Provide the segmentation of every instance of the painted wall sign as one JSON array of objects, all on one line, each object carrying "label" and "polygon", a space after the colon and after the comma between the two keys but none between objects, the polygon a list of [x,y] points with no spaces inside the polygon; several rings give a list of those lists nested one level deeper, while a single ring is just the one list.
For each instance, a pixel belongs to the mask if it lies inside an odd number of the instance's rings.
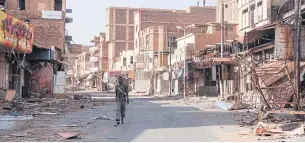
[{"label": "painted wall sign", "polygon": [[0,45],[7,48],[12,48],[18,51],[29,53],[33,52],[32,51],[33,40],[34,36],[33,34],[34,28],[25,22],[18,19],[2,11],[0,11],[0,20],[1,24],[0,35]]}]

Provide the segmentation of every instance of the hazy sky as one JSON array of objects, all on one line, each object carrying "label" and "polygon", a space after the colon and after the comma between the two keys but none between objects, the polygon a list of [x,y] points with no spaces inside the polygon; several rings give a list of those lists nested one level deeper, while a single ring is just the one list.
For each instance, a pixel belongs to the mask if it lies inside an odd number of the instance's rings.
[{"label": "hazy sky", "polygon": [[[66,16],[73,18],[73,23],[67,24],[66,28],[68,31],[69,35],[72,35],[73,39],[76,43],[81,44],[91,45],[90,40],[91,37],[99,34],[99,32],[104,32],[105,29],[106,17],[105,9],[110,6],[135,7],[159,8],[168,9],[184,9],[188,6],[194,6],[197,4],[197,0],[67,0],[67,8],[73,10],[73,14],[69,14]],[[206,0],[206,5],[215,5],[215,0]],[[203,0],[198,0],[201,2]]]}]

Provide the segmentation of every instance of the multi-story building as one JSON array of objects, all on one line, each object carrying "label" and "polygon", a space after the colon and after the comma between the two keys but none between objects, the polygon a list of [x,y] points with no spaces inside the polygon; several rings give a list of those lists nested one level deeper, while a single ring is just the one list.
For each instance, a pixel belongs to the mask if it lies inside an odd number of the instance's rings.
[{"label": "multi-story building", "polygon": [[278,8],[281,4],[283,0],[274,0],[270,1],[266,0],[255,0],[251,1],[247,0],[240,0],[238,4],[239,14],[239,33],[240,37],[244,37],[245,33],[250,31],[254,29],[271,23],[277,20],[277,14]]},{"label": "multi-story building", "polygon": [[106,41],[106,37],[105,33],[101,33],[97,36],[94,36],[91,40],[92,43],[94,43],[94,46],[90,48],[91,58],[90,56],[90,61],[91,65],[90,72],[92,75],[90,79],[87,80],[93,80],[94,82],[94,83],[93,87],[97,87],[99,91],[105,89],[106,86],[103,85],[107,83],[107,81],[103,82],[104,78],[104,74],[108,72],[108,42]]},{"label": "multi-story building", "polygon": [[[215,7],[209,6],[205,6],[201,7],[189,7],[185,10],[162,10],[154,9],[150,11],[141,9],[135,12],[134,15],[134,22],[135,26],[134,33],[135,48],[134,46],[135,53],[136,55],[142,53],[141,49],[144,47],[140,47],[140,35],[139,33],[140,31],[152,26],[163,26],[165,27],[164,32],[166,37],[162,37],[167,41],[168,37],[172,36],[171,34],[175,35],[177,31],[178,31],[176,27],[179,26],[183,26],[181,27],[187,26],[193,24],[202,24],[210,22],[215,22],[216,16],[216,11]],[[165,46],[166,44],[168,42],[163,42]],[[179,35],[183,37],[183,34]]]},{"label": "multi-story building", "polygon": [[91,67],[90,58],[91,54],[88,52],[83,52],[82,54],[78,55],[76,61],[75,59],[75,64],[74,69],[75,73],[74,73],[76,84],[76,88],[81,89],[87,89],[91,87],[94,83],[91,81],[86,79],[91,78],[89,77],[90,73],[90,69]]},{"label": "multi-story building", "polygon": [[[181,87],[181,81],[182,83],[181,77],[185,76],[177,73],[184,73],[180,71],[185,71],[187,80],[188,81],[187,86],[195,92],[199,91],[200,87],[205,86],[212,86],[213,81],[216,84],[216,78],[201,76],[194,76],[197,75],[204,75],[205,71],[215,71],[213,77],[216,77],[216,66],[221,64],[220,62],[218,63],[215,59],[215,66],[201,69],[199,71],[193,70],[196,66],[190,61],[193,61],[193,58],[197,56],[196,54],[209,49],[209,51],[211,47],[215,47],[211,49],[218,49],[214,45],[221,43],[221,23],[209,23],[202,25],[197,25],[197,27],[201,27],[205,30],[200,33],[191,33],[177,39],[177,49],[175,49],[171,56],[171,63],[168,63],[172,66],[173,71],[172,75],[176,75],[172,80],[172,90],[174,94],[179,94],[179,87]],[[238,36],[238,24],[226,24],[226,28],[225,31],[226,35],[224,39],[226,43],[229,41],[234,41]],[[220,53],[218,50],[208,56],[215,57],[219,57]],[[229,57],[229,50],[225,50],[223,53],[224,57]],[[214,87],[210,88],[209,91],[216,89],[214,93],[218,92],[215,84]],[[187,62],[186,66],[184,68],[184,62]]]},{"label": "multi-story building", "polygon": [[[114,67],[113,63],[114,64],[116,60],[116,57],[119,57],[119,53],[125,50],[135,50],[139,53],[139,46],[138,33],[142,30],[151,26],[155,26],[166,25],[172,23],[180,24],[178,26],[190,24],[195,23],[215,22],[215,7],[191,7],[186,10],[157,9],[147,8],[137,8],[115,7],[110,7],[106,9],[107,20],[106,29],[107,41],[109,41],[109,66],[111,71]],[[175,29],[175,25],[174,25],[170,28]],[[152,19],[146,19],[150,17]]]},{"label": "multi-story building", "polygon": [[75,71],[72,71],[75,69],[73,69],[78,55],[82,54],[84,52],[89,52],[89,46],[85,46],[80,44],[71,44],[69,48],[68,49],[68,53],[67,51],[65,59],[66,67],[65,65],[66,77],[66,88],[71,88],[73,85],[74,78],[73,76]]},{"label": "multi-story building", "polygon": [[[142,58],[144,55],[144,63],[142,63],[136,59],[136,67],[138,71],[136,75],[140,77],[146,77],[146,79],[137,79],[142,82],[135,82],[136,90],[138,86],[146,85],[150,86],[150,92],[154,89],[158,92],[166,92],[167,87],[168,84],[163,80],[162,75],[169,69],[167,68],[168,64],[167,60],[169,50],[168,49],[168,39],[171,37],[178,37],[183,36],[184,32],[181,30],[177,29],[177,27],[185,27],[192,24],[201,24],[211,22],[215,22],[216,15],[215,17],[216,12],[215,7],[207,6],[202,7],[199,6],[195,7],[189,7],[185,10],[178,10],[174,11],[164,10],[159,10],[157,9],[153,11],[139,10],[134,13],[135,29],[134,33],[135,51],[135,56],[136,58],[139,54]],[[191,28],[187,29],[184,29],[188,32],[200,32],[203,30],[200,28]],[[144,69],[143,73],[138,69]],[[148,74],[152,76],[143,76]],[[161,84],[164,89],[160,88]],[[153,81],[150,79],[154,79]]]},{"label": "multi-story building", "polygon": [[[222,13],[222,12],[224,13],[224,21],[228,23],[233,23],[238,24],[239,20],[238,2],[238,0],[217,0],[216,3],[216,22],[221,23]],[[223,6],[223,11],[222,11],[222,4]]]},{"label": "multi-story building", "polygon": [[[32,81],[29,79],[21,80],[20,83],[22,90],[26,95],[23,95],[29,97],[29,92],[41,92],[44,88],[44,95],[48,96],[54,94],[52,93],[64,92],[64,85],[58,85],[60,84],[64,84],[64,82],[59,83],[54,81],[55,76],[59,76],[64,79],[64,67],[62,63],[62,55],[65,43],[65,22],[66,0],[5,0],[7,1],[2,1],[2,3],[6,12],[34,26],[34,31],[32,36],[34,36],[33,49],[33,53],[26,55],[26,65],[27,61],[31,61],[31,67],[34,67],[40,64],[39,62],[45,62],[45,66],[40,67],[38,71],[37,68],[32,74],[32,76],[27,75],[31,73],[24,73],[24,70],[21,70],[20,76],[32,77]],[[18,88],[17,92],[20,90]],[[32,82],[34,83],[27,83]]]}]

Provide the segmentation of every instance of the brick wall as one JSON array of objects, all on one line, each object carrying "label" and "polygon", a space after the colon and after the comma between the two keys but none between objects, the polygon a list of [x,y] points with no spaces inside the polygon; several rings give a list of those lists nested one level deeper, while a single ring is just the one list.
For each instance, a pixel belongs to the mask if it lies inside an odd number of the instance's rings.
[{"label": "brick wall", "polygon": [[61,49],[63,48],[64,40],[65,29],[64,28],[65,24],[64,19],[60,20],[44,19],[42,19],[42,12],[40,11],[31,11],[25,10],[23,11],[7,10],[5,11],[12,15],[17,17],[17,18],[25,20],[25,19],[30,21],[31,22],[29,23],[35,27],[34,34],[34,44],[40,46],[38,47],[47,48],[51,48],[51,46],[56,46],[56,47]]},{"label": "brick wall", "polygon": [[[54,0],[25,0],[25,9],[28,10],[38,11],[45,10],[54,10]],[[7,7],[5,8],[12,10],[18,10],[18,0],[7,0],[6,3],[7,1]]]}]

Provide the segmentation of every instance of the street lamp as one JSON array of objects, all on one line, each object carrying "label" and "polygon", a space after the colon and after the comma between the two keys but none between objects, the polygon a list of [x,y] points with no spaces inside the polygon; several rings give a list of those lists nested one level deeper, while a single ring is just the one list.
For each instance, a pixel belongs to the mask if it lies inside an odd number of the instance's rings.
[{"label": "street lamp", "polygon": [[185,99],[186,95],[186,36],[185,38],[186,34],[186,28],[188,27],[183,28],[183,27],[178,26],[175,28],[180,29],[184,31],[183,38],[184,36],[184,45],[183,43],[184,50],[184,94],[183,94]]}]

